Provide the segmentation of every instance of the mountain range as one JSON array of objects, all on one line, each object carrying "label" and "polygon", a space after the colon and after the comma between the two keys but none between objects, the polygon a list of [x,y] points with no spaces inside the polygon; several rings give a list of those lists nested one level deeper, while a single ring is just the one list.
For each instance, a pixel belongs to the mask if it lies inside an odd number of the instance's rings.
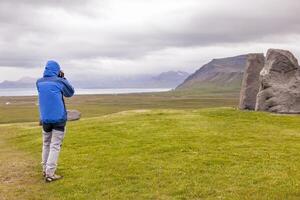
[{"label": "mountain range", "polygon": [[[176,88],[176,90],[210,90],[214,89],[221,90],[239,91],[240,89],[244,71],[246,66],[247,58],[247,54],[231,57],[214,59],[201,67],[190,76],[189,73],[181,71],[170,71],[161,73],[157,75],[145,75],[115,76],[104,75],[100,76],[91,74],[87,75],[81,75],[78,77],[72,77],[71,83],[78,88],[124,88]],[[24,77],[17,81],[4,81],[0,84],[0,88],[34,88],[36,79],[28,77]]]},{"label": "mountain range", "polygon": [[36,78],[28,77],[22,77],[22,78],[16,81],[10,81],[6,80],[0,83],[0,88],[3,89],[21,88],[34,88],[35,86]]},{"label": "mountain range", "polygon": [[[110,88],[174,88],[185,80],[189,75],[189,73],[181,71],[167,71],[169,72],[164,72],[157,75],[140,75],[120,76],[116,76],[102,75],[102,76],[90,74],[85,76],[83,75],[79,77],[75,77],[71,79],[71,83],[77,88]],[[37,78],[28,77],[24,77],[16,81],[8,81],[6,80],[0,83],[0,88],[4,88],[8,89],[15,88],[35,88],[35,83]]]},{"label": "mountain range", "polygon": [[237,56],[224,58],[214,59],[200,68],[194,73],[189,76],[185,81],[176,88],[176,90],[184,90],[199,89],[197,90],[206,89],[220,89],[239,90],[240,89],[243,76],[243,73],[245,69],[247,59],[247,55],[241,55]]}]

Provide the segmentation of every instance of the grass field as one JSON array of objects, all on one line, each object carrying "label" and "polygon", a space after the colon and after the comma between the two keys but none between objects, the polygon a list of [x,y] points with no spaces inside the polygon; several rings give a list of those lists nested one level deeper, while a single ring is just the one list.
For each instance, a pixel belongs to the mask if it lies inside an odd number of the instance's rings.
[{"label": "grass field", "polygon": [[[155,93],[133,94],[111,95],[88,95],[76,96],[70,99],[66,99],[68,109],[77,109],[81,111],[84,118],[89,117],[94,117],[128,110],[143,109],[189,109],[224,106],[236,106],[238,101],[238,93],[234,92],[230,92],[226,93],[218,91],[212,93],[211,91],[207,92],[197,92],[199,91],[187,92],[184,91],[180,92],[169,92]],[[6,123],[25,122],[35,122],[39,121],[38,112],[38,107],[37,105],[38,101],[36,97],[0,97],[0,124]],[[6,105],[7,101],[11,104]]]},{"label": "grass field", "polygon": [[[3,124],[0,124],[0,199],[126,199],[279,199],[300,199],[300,116],[275,115],[268,113],[239,111],[232,107],[237,98],[228,96],[223,102],[228,107],[221,107],[223,97],[202,95],[203,99],[197,97],[202,104],[193,100],[185,102],[177,99],[190,99],[194,97],[175,94],[162,97],[148,95],[154,99],[153,103],[143,95],[143,101],[138,101],[138,96],[125,95],[120,99],[115,99],[111,96],[93,96],[93,104],[90,108],[82,111],[89,117],[85,117],[79,121],[69,123],[59,163],[58,173],[65,176],[63,180],[49,184],[43,182],[40,169],[41,139],[41,131],[36,122],[32,123],[16,123],[4,124],[5,118],[1,115]],[[101,112],[96,117],[96,111],[89,113],[89,109],[96,108],[97,102],[108,102],[109,111]],[[75,107],[77,102],[91,100],[90,97],[78,97],[69,104]],[[119,109],[114,110],[112,105],[120,105]],[[85,108],[79,103],[78,108]],[[127,109],[133,111],[121,111]]]}]

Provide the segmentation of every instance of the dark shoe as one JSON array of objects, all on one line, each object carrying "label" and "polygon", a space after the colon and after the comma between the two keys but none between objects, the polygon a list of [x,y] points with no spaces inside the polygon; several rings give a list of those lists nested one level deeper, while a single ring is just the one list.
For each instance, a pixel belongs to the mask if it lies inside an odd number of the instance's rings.
[{"label": "dark shoe", "polygon": [[45,179],[46,175],[46,172],[44,170],[43,172],[43,176]]},{"label": "dark shoe", "polygon": [[46,176],[45,178],[45,182],[49,183],[63,178],[63,176],[58,175],[54,174],[53,176]]}]

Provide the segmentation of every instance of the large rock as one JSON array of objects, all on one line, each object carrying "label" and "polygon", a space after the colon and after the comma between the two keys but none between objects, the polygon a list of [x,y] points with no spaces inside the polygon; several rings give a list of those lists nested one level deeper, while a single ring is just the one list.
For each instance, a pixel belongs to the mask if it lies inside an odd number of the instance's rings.
[{"label": "large rock", "polygon": [[240,99],[239,108],[242,109],[254,110],[255,109],[256,101],[256,97],[259,90],[260,85],[259,80],[260,71],[263,69],[264,65],[264,61],[265,59],[263,54],[259,54],[258,53],[254,54],[248,54],[247,59],[246,68],[244,73],[243,78],[240,95]]},{"label": "large rock", "polygon": [[288,51],[276,49],[270,49],[267,53],[266,61],[265,65],[263,69],[260,73],[260,87],[259,92],[257,96],[256,106],[256,110],[263,111],[267,111],[281,113],[300,113],[300,71],[297,59]]},{"label": "large rock", "polygon": [[79,120],[81,116],[81,113],[79,111],[75,110],[68,110],[67,113],[67,117],[68,121],[72,121]]}]

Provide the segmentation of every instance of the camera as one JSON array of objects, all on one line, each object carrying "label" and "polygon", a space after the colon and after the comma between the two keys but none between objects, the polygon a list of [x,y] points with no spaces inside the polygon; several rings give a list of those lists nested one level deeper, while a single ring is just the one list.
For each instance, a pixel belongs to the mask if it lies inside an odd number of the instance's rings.
[{"label": "camera", "polygon": [[64,72],[62,71],[60,71],[58,77],[63,78],[64,78]]}]

